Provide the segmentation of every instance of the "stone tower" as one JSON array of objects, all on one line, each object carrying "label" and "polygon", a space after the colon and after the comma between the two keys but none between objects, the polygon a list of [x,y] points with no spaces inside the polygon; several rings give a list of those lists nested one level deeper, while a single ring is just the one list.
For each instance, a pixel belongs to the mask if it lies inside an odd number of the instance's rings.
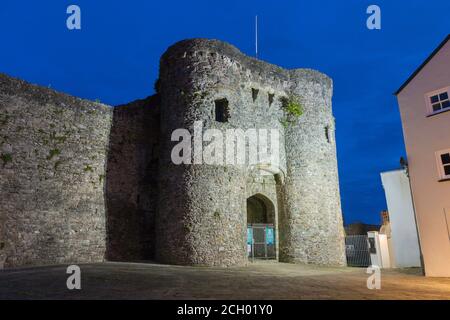
[{"label": "stone tower", "polygon": [[[166,263],[196,265],[244,265],[247,261],[246,236],[247,214],[246,204],[248,198],[255,197],[266,204],[274,217],[278,247],[277,253],[280,261],[336,265],[345,265],[344,235],[342,223],[334,133],[335,127],[331,109],[332,81],[325,75],[313,70],[305,69],[287,70],[244,55],[236,48],[226,43],[214,40],[195,39],[178,42],[168,49],[161,59],[160,68],[159,91],[161,98],[161,123],[158,213],[156,219],[156,260]],[[195,121],[203,121],[203,130],[216,129],[223,131],[237,128],[245,130],[251,128],[277,129],[280,133],[280,162],[276,165],[262,163],[250,166],[217,166],[197,163],[176,165],[170,160],[171,150],[176,142],[171,141],[171,134],[175,129],[182,128],[192,130]],[[287,125],[280,121],[284,116],[283,100],[293,96],[301,102],[303,113],[297,120]],[[226,112],[218,121],[217,114],[219,104],[225,104]]]}]

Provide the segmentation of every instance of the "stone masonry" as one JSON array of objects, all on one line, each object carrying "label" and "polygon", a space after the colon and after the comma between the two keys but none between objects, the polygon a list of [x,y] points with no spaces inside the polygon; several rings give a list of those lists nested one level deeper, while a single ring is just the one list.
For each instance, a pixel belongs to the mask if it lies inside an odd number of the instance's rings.
[{"label": "stone masonry", "polygon": [[35,264],[53,264],[71,262],[90,262],[103,260],[105,250],[105,203],[104,196],[105,168],[112,114],[111,108],[101,104],[79,99],[2,75],[0,75],[0,149],[1,153],[0,174],[0,268],[4,263],[5,267]]},{"label": "stone masonry", "polygon": [[[267,205],[275,219],[277,256],[280,261],[329,265],[345,265],[344,239],[337,170],[334,118],[331,111],[332,81],[325,75],[310,69],[287,70],[244,55],[232,45],[215,40],[193,39],[179,42],[168,49],[161,58],[159,79],[156,84],[157,93],[151,97],[113,108],[99,103],[83,100],[0,75],[0,267],[109,260],[129,261],[154,259],[160,262],[173,264],[219,266],[245,265],[248,261],[246,243],[247,199],[255,195]],[[179,128],[193,129],[194,121],[203,121],[203,129],[277,129],[280,133],[280,162],[276,164],[237,165],[173,164],[170,151],[178,143],[171,140],[172,131]],[[286,122],[285,100],[293,98],[300,102],[304,112],[293,121]],[[225,101],[226,121],[217,121],[217,105]]]}]

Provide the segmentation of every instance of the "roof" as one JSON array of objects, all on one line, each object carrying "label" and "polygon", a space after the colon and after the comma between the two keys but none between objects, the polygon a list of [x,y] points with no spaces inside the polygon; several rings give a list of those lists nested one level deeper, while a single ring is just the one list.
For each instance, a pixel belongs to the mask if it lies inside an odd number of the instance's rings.
[{"label": "roof", "polygon": [[438,46],[422,64],[414,71],[411,75],[401,86],[394,94],[394,95],[398,95],[413,79],[426,65],[440,50],[450,39],[450,34],[447,35],[447,36]]}]

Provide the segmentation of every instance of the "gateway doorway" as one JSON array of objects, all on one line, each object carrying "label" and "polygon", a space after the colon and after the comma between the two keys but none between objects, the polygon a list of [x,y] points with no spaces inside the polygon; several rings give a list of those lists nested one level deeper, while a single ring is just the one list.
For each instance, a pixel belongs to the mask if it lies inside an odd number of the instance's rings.
[{"label": "gateway doorway", "polygon": [[260,194],[257,194],[247,199],[247,247],[248,257],[254,259],[276,259],[275,214],[275,209],[273,203],[266,197]]}]

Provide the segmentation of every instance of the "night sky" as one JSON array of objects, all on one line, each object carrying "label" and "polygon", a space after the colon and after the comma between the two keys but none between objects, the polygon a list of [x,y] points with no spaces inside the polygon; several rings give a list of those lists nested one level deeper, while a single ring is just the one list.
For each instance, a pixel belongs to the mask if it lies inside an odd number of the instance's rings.
[{"label": "night sky", "polygon": [[[399,157],[405,155],[400,118],[397,103],[393,93],[449,33],[450,0],[379,1],[350,0],[342,1],[207,1],[154,1],[48,0],[34,1],[2,0],[0,4],[0,72],[77,96],[116,105],[151,95],[158,72],[159,57],[168,46],[181,39],[198,37],[219,39],[231,43],[248,55],[254,55],[254,16],[259,16],[259,56],[262,60],[288,68],[312,68],[328,74],[334,81],[333,109],[336,119],[338,156],[342,202],[345,223],[360,221],[379,224],[379,212],[386,208],[379,172],[399,168]],[[82,15],[82,30],[69,31],[66,27],[66,8],[71,4],[80,5]],[[373,3],[381,7],[382,30],[367,30],[366,25],[366,8]]]}]

